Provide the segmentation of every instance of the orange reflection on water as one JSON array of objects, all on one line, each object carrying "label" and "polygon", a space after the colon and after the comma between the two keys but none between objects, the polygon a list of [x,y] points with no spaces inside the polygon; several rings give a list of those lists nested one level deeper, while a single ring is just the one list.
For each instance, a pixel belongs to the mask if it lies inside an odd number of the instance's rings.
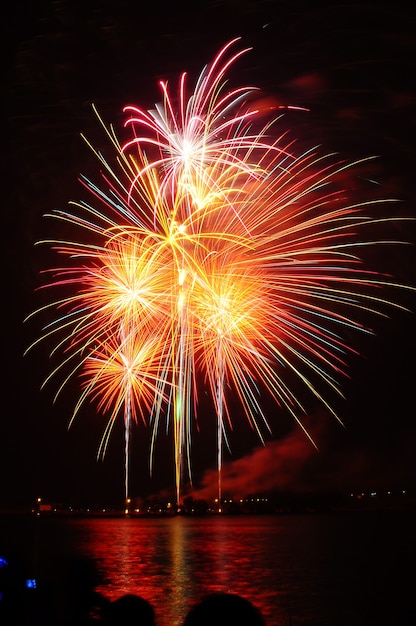
[{"label": "orange reflection on water", "polygon": [[[204,595],[216,591],[239,593],[257,605],[266,616],[270,611],[270,604],[276,604],[276,592],[265,583],[258,560],[264,558],[255,535],[247,542],[248,525],[235,524],[233,518],[214,517],[196,519],[183,517],[163,518],[121,518],[81,520],[89,528],[80,549],[94,560],[104,579],[96,590],[112,600],[126,593],[138,594],[150,602],[155,610],[158,625],[180,624],[188,609]],[[266,566],[265,572],[268,577],[271,571]]]}]

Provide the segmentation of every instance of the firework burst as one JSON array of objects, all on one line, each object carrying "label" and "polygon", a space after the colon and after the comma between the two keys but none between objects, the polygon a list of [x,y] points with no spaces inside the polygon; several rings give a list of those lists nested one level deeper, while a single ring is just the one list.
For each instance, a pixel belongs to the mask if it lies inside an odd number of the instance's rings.
[{"label": "firework burst", "polygon": [[[228,88],[226,74],[246,50],[235,52],[236,39],[224,46],[188,92],[186,73],[181,76],[176,99],[165,82],[160,82],[163,102],[150,112],[131,105],[125,108],[131,138],[122,145],[113,130],[102,123],[118,158],[114,167],[93,148],[103,170],[100,184],[81,179],[95,203],[79,202],[69,211],[56,211],[51,216],[74,226],[85,235],[74,241],[47,241],[65,261],[63,265],[47,272],[46,289],[69,288],[72,292],[40,309],[55,313],[39,340],[55,340],[53,351],[64,356],[45,382],[62,374],[58,395],[69,379],[79,375],[82,389],[71,420],[89,399],[109,418],[99,450],[104,454],[116,416],[123,412],[126,437],[126,499],[128,495],[128,463],[131,421],[142,421],[152,429],[151,463],[161,422],[165,419],[173,434],[177,500],[179,504],[185,478],[191,478],[192,430],[201,391],[209,391],[217,423],[217,455],[220,502],[223,446],[233,422],[229,393],[236,395],[250,424],[262,441],[271,428],[263,407],[260,387],[302,427],[303,391],[313,395],[335,415],[325,397],[325,387],[342,395],[340,383],[347,370],[348,354],[353,350],[344,338],[344,329],[371,332],[360,321],[364,312],[383,315],[387,306],[399,306],[380,296],[380,286],[399,287],[392,280],[367,270],[360,257],[362,247],[380,242],[363,240],[360,234],[369,226],[385,220],[369,215],[370,205],[346,201],[347,193],[337,185],[350,165],[312,149],[300,154],[284,134],[276,133],[276,117],[265,120],[252,97],[255,87]],[[304,391],[290,383],[294,376]]]}]

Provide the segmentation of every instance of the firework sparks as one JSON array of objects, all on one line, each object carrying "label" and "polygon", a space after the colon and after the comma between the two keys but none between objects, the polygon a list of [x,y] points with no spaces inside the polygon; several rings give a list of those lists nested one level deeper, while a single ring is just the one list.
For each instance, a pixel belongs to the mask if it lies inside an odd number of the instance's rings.
[{"label": "firework sparks", "polygon": [[96,401],[98,409],[109,417],[99,451],[104,454],[116,416],[123,412],[126,438],[126,500],[128,496],[128,464],[131,422],[140,419],[152,429],[151,464],[161,421],[165,418],[173,434],[177,500],[179,504],[185,475],[191,479],[192,429],[201,390],[209,390],[217,422],[217,455],[220,503],[223,444],[233,423],[227,390],[236,394],[250,423],[262,441],[270,429],[258,388],[265,389],[276,403],[291,414],[302,428],[303,395],[288,382],[293,377],[333,413],[322,388],[327,387],[342,395],[340,380],[347,370],[347,354],[353,350],[343,338],[343,329],[371,332],[360,323],[361,312],[383,314],[386,306],[399,306],[379,296],[379,287],[399,285],[366,269],[359,256],[360,247],[378,242],[363,241],[360,234],[367,226],[383,220],[366,214],[369,204],[347,203],[345,191],[334,184],[352,164],[345,164],[314,149],[297,155],[294,144],[275,132],[276,118],[263,121],[263,113],[250,104],[255,87],[227,88],[226,73],[246,50],[233,53],[236,40],[227,43],[202,73],[188,96],[186,73],[180,78],[177,107],[166,83],[160,83],[164,102],[149,112],[132,105],[125,108],[127,126],[133,137],[122,145],[112,129],[105,128],[117,156],[115,167],[100,153],[94,151],[102,167],[102,182],[98,185],[87,179],[81,180],[101,208],[86,202],[77,203],[74,210],[54,212],[52,216],[71,224],[84,234],[83,240],[48,242],[67,263],[50,271],[46,289],[71,288],[71,292],[40,310],[59,311],[38,341],[55,339],[53,351],[65,355],[45,382],[65,371],[58,395],[70,378],[80,376],[82,389],[72,420],[86,400]]}]

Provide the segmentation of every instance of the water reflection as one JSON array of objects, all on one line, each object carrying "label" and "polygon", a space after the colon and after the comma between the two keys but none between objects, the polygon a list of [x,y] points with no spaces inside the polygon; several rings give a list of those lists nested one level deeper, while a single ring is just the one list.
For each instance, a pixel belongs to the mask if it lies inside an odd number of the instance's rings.
[{"label": "water reflection", "polygon": [[220,591],[234,593],[245,597],[261,610],[269,626],[367,626],[374,623],[378,626],[405,625],[416,623],[413,580],[408,574],[416,560],[414,535],[416,511],[363,514],[213,517],[133,518],[37,518],[34,532],[34,519],[1,525],[0,546],[9,552],[13,546],[25,557],[32,577],[52,582],[56,589],[63,587],[65,571],[72,559],[91,559],[98,570],[96,591],[111,600],[127,593],[140,595],[154,606],[158,626],[179,626],[190,607],[208,593]]},{"label": "water reflection", "polygon": [[[284,591],[271,589],[272,573],[277,563],[270,557],[270,551],[259,537],[259,525],[261,518],[256,522],[217,517],[197,519],[177,517],[171,519],[137,519],[127,518],[82,520],[82,525],[87,527],[83,542],[79,543],[78,549],[93,558],[106,577],[106,582],[98,587],[98,591],[113,599],[126,592],[139,594],[154,605],[159,625],[179,624],[191,606],[205,594],[217,591],[226,591],[240,594],[253,602],[270,618],[273,606],[273,624],[287,624],[287,607],[283,606],[279,622],[276,612],[282,598],[286,606]],[[266,542],[270,540],[270,523],[266,523],[269,536]]]},{"label": "water reflection", "polygon": [[193,596],[196,592],[188,555],[184,547],[189,541],[188,528],[180,518],[174,518],[169,526],[170,536],[170,554],[171,564],[170,572],[172,573],[171,582],[170,599],[173,615],[179,615],[183,614],[183,609],[187,604],[187,593],[190,592]]}]

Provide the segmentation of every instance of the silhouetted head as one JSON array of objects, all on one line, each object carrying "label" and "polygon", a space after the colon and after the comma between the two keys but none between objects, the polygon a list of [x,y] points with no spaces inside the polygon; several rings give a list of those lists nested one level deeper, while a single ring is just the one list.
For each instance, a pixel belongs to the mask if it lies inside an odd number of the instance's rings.
[{"label": "silhouetted head", "polygon": [[133,594],[126,594],[113,601],[106,610],[104,624],[122,626],[126,625],[137,626],[155,626],[155,620],[153,607],[148,601],[137,595]]},{"label": "silhouetted head", "polygon": [[265,626],[265,621],[259,610],[248,600],[236,594],[224,593],[212,593],[204,598],[189,611],[184,621],[183,626],[235,626]]}]

